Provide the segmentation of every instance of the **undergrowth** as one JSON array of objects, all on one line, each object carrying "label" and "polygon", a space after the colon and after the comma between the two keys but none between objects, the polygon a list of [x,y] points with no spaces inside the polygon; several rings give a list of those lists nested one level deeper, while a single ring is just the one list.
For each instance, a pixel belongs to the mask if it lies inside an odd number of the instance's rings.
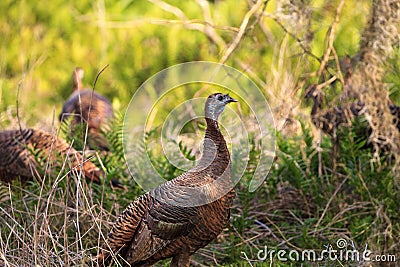
[{"label": "undergrowth", "polygon": [[[266,250],[304,251],[312,248],[318,253],[330,246],[335,249],[337,240],[343,238],[347,243],[346,249],[356,249],[361,252],[367,247],[373,254],[398,255],[400,245],[398,237],[400,233],[399,191],[388,155],[373,161],[373,149],[356,133],[365,125],[361,122],[357,127],[340,131],[339,155],[332,155],[332,141],[328,138],[316,139],[311,135],[309,127],[302,125],[302,134],[296,137],[288,138],[277,134],[278,148],[275,162],[264,184],[254,194],[247,191],[247,182],[251,177],[258,153],[252,145],[249,167],[237,188],[237,195],[232,212],[231,223],[218,238],[193,256],[192,264],[199,266],[298,266],[298,261],[285,261],[274,255],[259,259]],[[71,173],[68,168],[60,169],[58,175],[51,175],[44,179],[23,184],[15,182],[11,185],[1,184],[0,193],[1,205],[0,209],[1,215],[0,264],[6,266],[96,266],[95,257],[116,218],[130,202],[143,193],[130,175],[125,163],[121,140],[122,118],[118,116],[110,126],[110,130],[104,133],[110,145],[110,152],[86,152],[93,162],[107,173],[102,185],[93,184],[79,176],[79,172]],[[154,156],[154,166],[172,178],[179,174],[179,170],[169,164],[167,159]],[[323,265],[328,266],[341,266],[358,265],[363,262],[331,261],[325,258],[319,262],[298,260],[305,266]],[[111,189],[111,179],[118,179],[128,190]],[[194,159],[190,149],[179,143],[180,148],[188,159]],[[62,125],[60,136],[68,135],[68,125]],[[67,138],[79,149],[79,144],[72,136]],[[161,266],[169,265],[167,260],[157,264]]]}]

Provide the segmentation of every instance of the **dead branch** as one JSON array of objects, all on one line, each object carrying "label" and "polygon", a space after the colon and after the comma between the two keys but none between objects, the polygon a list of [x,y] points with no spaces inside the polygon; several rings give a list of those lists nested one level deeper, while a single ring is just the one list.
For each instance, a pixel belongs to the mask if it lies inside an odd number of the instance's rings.
[{"label": "dead branch", "polygon": [[309,48],[308,48],[304,45],[302,40],[293,33],[286,28],[281,21],[277,17],[272,15],[265,12],[263,14],[264,16],[273,20],[280,26],[283,31],[295,40],[300,47],[304,52],[306,54],[310,56],[319,62],[321,62],[320,58],[311,52]]},{"label": "dead branch", "polygon": [[226,43],[221,36],[216,33],[215,29],[216,28],[211,25],[215,25],[211,16],[210,7],[208,1],[204,0],[196,0],[201,8],[203,12],[203,16],[206,23],[204,25],[204,31],[205,33],[219,48],[221,50],[225,49],[226,45]]},{"label": "dead branch", "polygon": [[211,15],[209,11],[208,3],[204,4],[202,0],[199,0],[198,2],[203,11],[203,14],[206,21],[205,23],[190,23],[190,21],[183,11],[177,7],[160,0],[147,0],[150,2],[158,6],[165,11],[170,13],[177,17],[186,28],[199,31],[205,34],[214,43],[218,46],[220,50],[224,49],[226,45],[224,39],[215,32],[215,28],[211,18]]},{"label": "dead branch", "polygon": [[344,0],[341,0],[336,10],[335,20],[332,23],[329,29],[329,35],[327,39],[328,41],[328,46],[323,56],[320,67],[316,74],[318,79],[320,77],[325,68],[330,56],[333,49],[333,45],[335,37],[335,33],[336,27],[339,22],[341,12],[344,4]]},{"label": "dead branch", "polygon": [[261,17],[267,5],[268,1],[268,0],[264,2],[264,0],[258,0],[245,15],[239,28],[239,31],[236,36],[232,43],[230,45],[225,52],[220,61],[220,63],[225,63],[230,56],[237,48],[243,39],[245,35],[248,30],[248,25],[251,17],[259,10],[261,6],[263,6],[262,11],[258,14],[255,24],[254,22],[250,28],[250,29],[256,25]]}]

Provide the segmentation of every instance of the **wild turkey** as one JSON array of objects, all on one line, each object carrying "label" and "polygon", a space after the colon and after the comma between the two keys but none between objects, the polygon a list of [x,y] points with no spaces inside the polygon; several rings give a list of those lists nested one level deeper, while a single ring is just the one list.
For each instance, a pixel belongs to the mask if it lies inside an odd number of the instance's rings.
[{"label": "wild turkey", "polygon": [[336,131],[340,125],[345,124],[351,123],[351,120],[361,115],[365,105],[362,101],[357,101],[337,106],[328,110],[323,110],[322,107],[323,98],[323,94],[320,90],[316,90],[316,85],[311,85],[307,90],[306,94],[306,98],[313,98],[313,104],[311,114],[312,121],[316,127],[322,130],[326,133],[335,138],[336,138]]},{"label": "wild turkey", "polygon": [[106,139],[101,135],[100,130],[105,127],[108,121],[114,117],[113,109],[109,100],[105,97],[95,92],[91,89],[84,89],[82,85],[82,81],[84,70],[78,67],[74,69],[73,78],[74,85],[72,94],[64,104],[62,111],[59,117],[60,121],[65,121],[69,116],[73,116],[71,123],[73,132],[77,125],[83,125],[88,124],[88,144],[91,149],[109,150],[109,145]]},{"label": "wild turkey", "polygon": [[[335,136],[335,132],[341,124],[350,124],[353,119],[362,115],[365,108],[365,104],[360,100],[356,100],[350,103],[339,105],[330,109],[326,110],[322,110],[323,93],[316,90],[316,85],[311,85],[307,90],[306,94],[306,98],[313,98],[313,104],[311,114],[312,121],[316,127],[322,130],[331,136]],[[396,126],[400,132],[400,107],[395,104],[390,98],[387,102],[390,113],[393,117],[392,123]],[[367,138],[371,134],[371,130],[369,126],[368,129],[365,133]]]},{"label": "wild turkey", "polygon": [[104,177],[104,172],[97,167],[91,161],[86,161],[82,163],[83,159],[82,155],[70,146],[69,144],[50,133],[44,131],[31,129],[24,129],[22,130],[9,130],[0,132],[0,181],[10,182],[19,177],[21,181],[26,181],[31,180],[38,175],[37,168],[41,165],[37,162],[37,158],[41,158],[45,164],[49,156],[53,157],[59,155],[69,158],[75,171],[78,171],[79,166],[82,166],[82,172],[86,178],[100,185],[101,178]]},{"label": "wild turkey", "polygon": [[[116,253],[132,266],[151,266],[160,260],[172,257],[171,266],[190,266],[190,256],[213,240],[223,229],[230,219],[230,210],[235,194],[231,180],[231,168],[230,155],[223,136],[220,131],[218,123],[218,118],[227,103],[238,102],[227,94],[216,93],[209,96],[206,102],[205,113],[207,128],[205,134],[203,156],[195,167],[174,179],[163,184],[138,198],[125,209],[114,225],[103,247],[102,252],[98,256],[99,264],[108,265]],[[206,200],[206,204],[194,205],[197,199]]]}]

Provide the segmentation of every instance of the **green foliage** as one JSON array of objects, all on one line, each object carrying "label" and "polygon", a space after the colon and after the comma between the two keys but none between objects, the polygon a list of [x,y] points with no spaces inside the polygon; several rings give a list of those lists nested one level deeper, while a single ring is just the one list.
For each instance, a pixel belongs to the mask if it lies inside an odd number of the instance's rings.
[{"label": "green foliage", "polygon": [[[227,47],[215,43],[206,33],[193,28],[207,26],[202,8],[197,1],[164,1],[180,9],[189,21],[184,21],[161,6],[144,0],[130,1],[5,1],[0,2],[0,128],[15,128],[18,124],[16,102],[19,84],[19,112],[22,124],[40,128],[55,124],[54,119],[71,92],[72,86],[71,72],[76,65],[85,69],[84,84],[92,86],[98,71],[107,64],[111,64],[99,77],[95,90],[110,98],[117,115],[115,120],[102,133],[109,143],[109,151],[85,151],[85,156],[106,172],[102,185],[91,184],[75,172],[70,172],[69,165],[57,158],[49,165],[37,151],[31,151],[44,170],[39,170],[40,179],[22,185],[17,181],[11,185],[0,184],[0,220],[1,230],[0,251],[20,266],[89,266],[116,218],[130,202],[143,192],[130,174],[126,165],[122,143],[123,112],[133,94],[144,81],[159,71],[174,64],[195,60],[220,61],[228,46],[233,43],[251,1],[209,1],[216,32]],[[325,136],[316,138],[303,115],[309,113],[307,107],[301,109],[299,117],[304,120],[299,135],[278,133],[276,160],[264,184],[254,194],[247,191],[260,153],[254,137],[250,136],[249,164],[239,184],[229,227],[211,244],[194,255],[196,262],[207,265],[242,266],[246,264],[243,252],[251,259],[257,259],[258,250],[266,245],[272,249],[321,250],[341,237],[351,240],[360,251],[366,246],[378,253],[398,253],[400,232],[399,187],[391,156],[381,152],[378,158],[364,138],[367,134],[364,121],[355,121],[352,128],[344,128],[338,134],[338,144]],[[267,15],[259,17],[263,27],[255,24],[257,17],[251,17],[243,38],[228,60],[228,64],[244,71],[262,87],[276,113],[290,101],[301,102],[295,92],[281,96],[288,87],[297,87],[299,81],[320,67],[316,59],[311,57],[306,60],[301,44],[306,46],[320,59],[326,48],[326,39],[335,16],[337,1],[303,1],[312,11],[309,31],[295,26],[291,18],[293,11],[281,1],[268,1]],[[367,1],[346,1],[335,32],[334,47],[339,57],[356,54],[371,3]],[[146,151],[156,170],[169,180],[184,172],[169,162],[158,146]],[[79,151],[88,149],[85,124],[72,130],[68,121],[60,125],[60,134]],[[387,80],[393,101],[399,103],[399,52],[387,64]],[[157,120],[161,121],[176,102],[192,96],[198,85],[185,85],[168,99]],[[309,262],[284,262],[275,259],[271,262],[250,262],[255,266],[315,266]],[[195,162],[193,148],[175,141],[183,158]],[[336,98],[342,87],[337,82],[325,90],[328,101]],[[155,127],[145,137],[159,142],[160,129]],[[121,182],[128,190],[113,190],[110,185],[112,178]],[[344,266],[349,263],[324,261],[324,266]],[[337,71],[337,65],[329,60],[327,69]],[[274,94],[285,99],[274,103]],[[183,131],[193,131],[190,124]],[[204,130],[204,124],[198,123],[199,128]],[[159,265],[167,266],[167,260]]]},{"label": "green foliage", "polygon": [[[338,133],[339,139],[339,154],[335,156],[331,155],[333,146],[328,139],[321,139],[316,147],[315,139],[311,137],[309,129],[304,127],[302,135],[293,139],[285,139],[281,136],[278,140],[278,168],[273,169],[269,176],[269,182],[273,187],[277,185],[285,185],[288,193],[292,190],[296,192],[294,201],[302,204],[292,206],[290,196],[284,194],[282,190],[275,191],[275,199],[284,197],[286,202],[283,209],[279,205],[275,206],[275,211],[273,215],[266,213],[265,218],[272,221],[284,240],[289,240],[293,246],[304,249],[323,249],[328,243],[335,244],[336,240],[344,234],[347,240],[351,240],[361,252],[366,245],[376,253],[388,253],[395,254],[396,249],[390,249],[399,244],[395,238],[400,232],[400,213],[397,204],[400,200],[399,188],[394,183],[393,163],[388,155],[383,154],[375,161],[372,155],[373,149],[366,142],[366,123],[361,119],[353,122],[353,128],[344,128]],[[296,216],[296,223],[291,222],[292,216]],[[384,232],[390,230],[390,239]],[[271,195],[267,194],[268,199],[274,199]],[[293,230],[285,231],[288,226]]]},{"label": "green foliage", "polygon": [[[397,204],[400,200],[399,191],[394,182],[392,165],[387,155],[382,154],[378,161],[372,161],[372,151],[361,134],[365,131],[365,122],[361,120],[353,122],[353,128],[344,128],[338,133],[340,137],[339,148],[340,157],[332,157],[332,144],[329,138],[315,139],[306,125],[302,125],[302,134],[292,138],[285,137],[278,133],[277,138],[278,144],[277,159],[265,183],[256,192],[248,193],[247,183],[251,178],[259,153],[253,139],[250,151],[250,162],[243,178],[237,187],[237,194],[229,228],[218,239],[194,256],[194,261],[207,263],[209,255],[221,266],[241,266],[246,262],[245,253],[249,260],[255,260],[260,249],[266,246],[270,249],[298,250],[313,249],[320,251],[329,244],[334,245],[337,239],[344,236],[361,251],[365,245],[378,253],[392,253],[397,241],[394,237],[400,234],[400,215]],[[93,153],[86,150],[86,156],[93,155],[92,161],[106,172],[106,177],[102,185],[93,184],[79,178],[79,174],[69,172],[68,167],[56,169],[57,176],[50,175],[43,181],[35,181],[22,185],[16,181],[9,190],[2,184],[0,190],[4,217],[0,219],[2,224],[2,240],[8,240],[8,247],[19,247],[21,240],[31,241],[33,254],[41,255],[34,245],[47,244],[45,248],[54,257],[45,264],[54,265],[63,263],[65,259],[74,264],[91,264],[90,257],[95,256],[114,220],[130,202],[143,192],[129,175],[125,162],[121,138],[123,117],[118,115],[103,133],[110,145],[110,151]],[[162,155],[149,151],[154,166],[170,180],[183,172],[174,166]],[[77,136],[70,132],[68,122],[62,125],[60,135],[65,136],[80,150],[80,130]],[[195,160],[191,150],[181,142],[176,144],[186,159]],[[130,190],[113,190],[109,185],[112,179],[117,179]],[[272,261],[273,266],[297,266],[298,262],[279,261],[275,256]],[[13,254],[28,262],[31,257],[18,250]],[[253,266],[270,266],[269,258],[261,262],[252,262]],[[147,138],[154,138],[160,133],[156,129],[147,134]],[[35,240],[31,234],[39,231],[46,234]],[[332,267],[336,264],[327,260],[325,264]],[[168,261],[163,261],[160,266],[168,265]],[[304,266],[313,265],[305,260]],[[82,259],[73,255],[85,255]],[[66,256],[66,247],[70,254]]]},{"label": "green foliage", "polygon": [[[76,3],[60,0],[49,3],[36,3],[22,0],[18,1],[5,0],[0,5],[0,37],[0,49],[2,56],[0,67],[0,110],[4,111],[7,107],[15,105],[17,88],[21,80],[21,108],[30,110],[31,118],[26,117],[25,122],[33,126],[39,121],[51,121],[53,110],[60,111],[62,102],[71,94],[71,72],[76,65],[85,68],[85,84],[92,85],[98,71],[106,64],[111,65],[101,76],[96,87],[99,92],[110,98],[117,108],[123,110],[133,93],[144,81],[157,72],[176,63],[198,60],[218,61],[223,51],[202,32],[180,23],[174,23],[177,19],[173,14],[148,1],[83,1]],[[233,59],[229,59],[228,64],[241,68],[240,61],[251,67],[259,77],[263,77],[279,64],[276,59],[277,48],[287,49],[285,56],[288,69],[294,69],[298,62],[299,47],[273,20],[265,19],[265,26],[271,29],[266,33],[256,28],[244,38]],[[354,54],[358,46],[360,29],[365,23],[368,4],[351,1],[346,3],[335,41],[339,55]],[[233,27],[239,27],[248,8],[246,1],[231,1],[218,1],[209,6],[217,26],[216,31],[228,45],[236,35]],[[314,36],[313,49],[320,57],[324,48],[323,40],[334,14],[332,5],[324,6],[324,1],[315,1],[309,5],[315,9],[312,27]],[[183,2],[169,1],[171,5],[176,4],[188,18],[195,22],[203,20],[201,7],[194,1]],[[273,11],[275,0],[268,3],[268,10]],[[285,47],[281,44],[286,38],[289,44]],[[153,22],[153,18],[158,18],[160,22]]]},{"label": "green foliage", "polygon": [[400,101],[400,71],[399,73],[400,65],[400,48],[396,48],[394,56],[387,63],[385,67],[387,68],[387,72],[385,76],[386,80],[390,87],[389,90],[390,95],[392,100],[399,105]]}]

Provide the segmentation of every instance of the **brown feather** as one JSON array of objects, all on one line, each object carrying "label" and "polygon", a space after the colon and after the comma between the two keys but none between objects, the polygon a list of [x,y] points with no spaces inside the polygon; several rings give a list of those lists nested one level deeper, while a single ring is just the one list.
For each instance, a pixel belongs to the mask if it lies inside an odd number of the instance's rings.
[{"label": "brown feather", "polygon": [[[190,266],[190,256],[200,248],[204,247],[218,235],[229,221],[231,207],[235,194],[231,180],[231,169],[230,156],[224,138],[219,129],[217,119],[225,104],[236,101],[227,95],[215,94],[209,97],[206,103],[206,116],[207,126],[204,145],[203,155],[197,166],[176,178],[161,185],[140,197],[127,207],[114,225],[108,238],[98,258],[101,265],[110,265],[112,256],[116,253],[132,266],[150,266],[160,260],[172,257],[171,266]],[[186,205],[197,198],[209,201],[206,204],[200,206]],[[219,197],[219,190],[226,189],[227,193]],[[211,113],[207,116],[209,110],[220,113],[216,114]],[[221,103],[222,96],[226,98],[224,104]],[[218,106],[207,106],[214,104]],[[221,102],[216,102],[216,98]]]},{"label": "brown feather", "polygon": [[95,149],[108,150],[109,146],[108,142],[101,134],[101,129],[106,129],[108,121],[114,118],[114,114],[112,106],[109,100],[105,97],[96,92],[91,89],[83,89],[82,82],[83,70],[79,68],[76,68],[73,73],[73,79],[74,83],[73,92],[64,104],[62,111],[59,117],[60,121],[64,121],[71,116],[73,116],[71,123],[72,131],[78,125],[82,124],[83,125],[88,124],[88,144],[91,149]]},{"label": "brown feather", "polygon": [[[82,166],[82,172],[86,178],[98,184],[100,183],[101,178],[105,174],[99,168],[89,161],[83,161],[83,156],[73,148],[68,143],[52,134],[44,131],[31,129],[25,129],[21,130],[11,130],[0,132],[0,181],[10,182],[18,177],[23,181],[27,181],[39,177],[38,167],[48,160],[60,155],[65,158],[68,158],[72,165],[72,169],[77,170]],[[42,164],[36,160],[38,156],[41,160]]]}]

